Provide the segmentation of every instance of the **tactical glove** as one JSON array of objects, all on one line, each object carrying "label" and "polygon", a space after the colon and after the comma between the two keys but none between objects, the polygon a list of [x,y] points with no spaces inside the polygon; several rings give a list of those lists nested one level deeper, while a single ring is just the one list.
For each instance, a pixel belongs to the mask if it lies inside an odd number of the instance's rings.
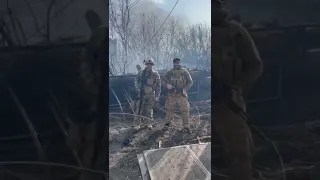
[{"label": "tactical glove", "polygon": [[171,84],[167,83],[166,85],[169,90],[171,90],[173,87]]}]

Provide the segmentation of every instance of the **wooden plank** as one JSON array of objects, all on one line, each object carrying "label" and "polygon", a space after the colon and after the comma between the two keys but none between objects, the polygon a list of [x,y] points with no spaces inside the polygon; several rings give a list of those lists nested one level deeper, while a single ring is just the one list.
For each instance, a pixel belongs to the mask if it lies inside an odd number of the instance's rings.
[{"label": "wooden plank", "polygon": [[143,154],[138,154],[137,156],[139,164],[142,177],[143,180],[151,180],[149,174],[146,162],[144,157]]},{"label": "wooden plank", "polygon": [[208,170],[206,170],[204,165],[197,159],[197,155],[200,157],[199,153],[196,155],[191,155],[189,150],[184,146],[179,146],[177,147],[168,148],[153,150],[145,151],[143,154],[150,174],[151,180],[177,180],[181,179],[186,180],[203,180],[210,179],[211,174],[210,171],[208,177]]}]

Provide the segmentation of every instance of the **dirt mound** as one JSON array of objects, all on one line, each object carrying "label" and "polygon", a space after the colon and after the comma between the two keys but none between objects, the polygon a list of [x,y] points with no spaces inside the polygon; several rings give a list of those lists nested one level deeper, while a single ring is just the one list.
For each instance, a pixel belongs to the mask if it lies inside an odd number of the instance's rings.
[{"label": "dirt mound", "polygon": [[[155,119],[155,121],[150,121],[148,122],[154,126],[151,128],[143,127],[139,129],[131,126],[138,124],[132,120],[132,117],[126,113],[125,117],[120,115],[116,116],[113,114],[109,119],[110,123],[109,130],[110,135],[109,144],[109,158],[110,180],[127,179],[137,180],[141,179],[137,155],[146,150],[159,148],[159,143],[163,147],[179,146],[179,145],[195,143],[197,141],[197,137],[207,136],[211,136],[210,108],[209,103],[203,102],[192,102],[192,114],[190,119],[191,125],[191,132],[188,134],[182,131],[182,120],[177,117],[170,128],[164,128],[165,123],[163,119]],[[199,107],[199,104],[206,104],[207,111],[200,111],[195,107]],[[127,140],[131,141],[129,146],[125,145]]]},{"label": "dirt mound", "polygon": [[[203,102],[192,102],[193,106],[191,121],[193,131],[189,135],[181,130],[181,119],[177,118],[171,129],[163,129],[163,123],[161,119],[153,122],[154,129],[143,128],[136,130],[129,125],[134,123],[128,118],[123,121],[123,117],[111,118],[110,122],[115,121],[121,122],[122,126],[126,126],[127,129],[123,128],[118,130],[113,130],[114,134],[115,140],[109,142],[110,146],[115,148],[109,151],[110,180],[130,179],[134,180],[141,179],[139,167],[136,155],[146,150],[159,148],[159,141],[162,147],[180,146],[178,145],[197,143],[198,137],[204,137],[212,141],[213,147],[212,161],[214,161],[212,169],[212,174],[215,179],[225,179],[227,174],[223,160],[223,153],[221,145],[213,129],[212,134],[213,139],[211,139],[211,119],[209,102],[201,101]],[[313,121],[313,122],[293,124],[294,125],[278,126],[259,127],[273,142],[276,147],[276,151],[271,143],[254,135],[255,148],[254,155],[254,172],[256,179],[263,180],[316,180],[320,179],[320,156],[319,152],[320,148],[320,121]],[[123,146],[124,139],[130,140],[130,146]],[[280,163],[279,155],[284,163]]]}]

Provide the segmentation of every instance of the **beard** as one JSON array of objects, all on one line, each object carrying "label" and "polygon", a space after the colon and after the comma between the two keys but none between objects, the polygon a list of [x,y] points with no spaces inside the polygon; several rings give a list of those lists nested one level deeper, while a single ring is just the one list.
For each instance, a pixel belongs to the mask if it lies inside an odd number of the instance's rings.
[{"label": "beard", "polygon": [[215,25],[221,24],[222,22],[226,20],[227,16],[227,11],[223,8],[216,8],[218,9],[213,9],[212,12],[212,23]]}]

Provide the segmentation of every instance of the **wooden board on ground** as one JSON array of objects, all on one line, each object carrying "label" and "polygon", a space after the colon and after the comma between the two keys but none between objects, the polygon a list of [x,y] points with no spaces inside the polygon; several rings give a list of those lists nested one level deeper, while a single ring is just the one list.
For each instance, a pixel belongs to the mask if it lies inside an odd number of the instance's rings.
[{"label": "wooden board on ground", "polygon": [[159,149],[144,151],[143,154],[138,155],[139,163],[142,174],[142,176],[146,176],[143,174],[149,174],[148,179],[143,178],[143,180],[203,180],[207,180],[211,179],[211,143],[205,143],[203,144],[197,144],[180,146],[168,148]]},{"label": "wooden board on ground", "polygon": [[138,154],[137,156],[139,164],[142,177],[143,180],[151,180],[149,174],[146,162],[144,157],[143,154]]}]

